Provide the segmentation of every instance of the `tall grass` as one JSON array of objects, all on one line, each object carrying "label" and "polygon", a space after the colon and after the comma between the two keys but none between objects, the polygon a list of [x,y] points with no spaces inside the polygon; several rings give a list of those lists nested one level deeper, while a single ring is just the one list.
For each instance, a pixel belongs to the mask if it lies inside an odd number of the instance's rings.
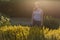
[{"label": "tall grass", "polygon": [[48,28],[46,28],[42,27],[44,28],[38,27],[32,27],[17,25],[19,26],[4,26],[0,28],[0,40],[60,40],[60,28],[58,29],[51,30],[53,29],[48,30],[50,29]]}]

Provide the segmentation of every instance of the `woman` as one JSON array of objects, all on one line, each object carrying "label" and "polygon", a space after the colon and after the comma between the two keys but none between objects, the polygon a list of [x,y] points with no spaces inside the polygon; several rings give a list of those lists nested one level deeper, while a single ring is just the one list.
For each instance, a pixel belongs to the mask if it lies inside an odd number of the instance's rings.
[{"label": "woman", "polygon": [[41,8],[39,7],[39,3],[37,2],[36,1],[35,5],[32,16],[32,22],[33,26],[38,25],[36,26],[41,26],[43,23],[43,12]]}]

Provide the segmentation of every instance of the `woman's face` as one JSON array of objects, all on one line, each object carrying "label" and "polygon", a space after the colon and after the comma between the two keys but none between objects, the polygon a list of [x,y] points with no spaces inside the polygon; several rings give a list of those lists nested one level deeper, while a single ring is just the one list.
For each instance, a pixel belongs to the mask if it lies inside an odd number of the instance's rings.
[{"label": "woman's face", "polygon": [[37,8],[39,8],[39,4],[40,3],[36,2],[34,7]]}]

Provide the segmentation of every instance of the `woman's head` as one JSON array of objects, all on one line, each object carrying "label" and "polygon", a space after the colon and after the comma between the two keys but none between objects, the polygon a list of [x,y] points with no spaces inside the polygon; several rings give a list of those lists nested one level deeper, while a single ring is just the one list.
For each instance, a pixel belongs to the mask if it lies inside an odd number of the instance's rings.
[{"label": "woman's head", "polygon": [[39,3],[38,1],[34,3],[34,10],[36,10],[40,8]]},{"label": "woman's head", "polygon": [[39,2],[38,1],[34,3],[34,7],[37,8],[39,8]]}]

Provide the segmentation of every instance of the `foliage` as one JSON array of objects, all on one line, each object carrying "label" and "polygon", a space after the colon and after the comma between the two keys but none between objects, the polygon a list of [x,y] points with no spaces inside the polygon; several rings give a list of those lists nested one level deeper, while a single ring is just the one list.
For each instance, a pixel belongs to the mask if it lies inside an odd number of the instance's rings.
[{"label": "foliage", "polygon": [[58,19],[51,16],[46,16],[44,19],[44,26],[49,27],[51,29],[55,29],[59,28],[59,23]]},{"label": "foliage", "polygon": [[58,29],[51,30],[53,29],[49,30],[49,28],[42,27],[44,28],[38,27],[33,27],[23,26],[19,25],[17,26],[13,25],[15,26],[5,26],[0,28],[0,40],[60,40],[60,28]]},{"label": "foliage", "polygon": [[[5,27],[1,27],[0,30],[0,37],[1,37],[3,38],[0,40],[4,39],[2,40],[23,40],[27,39],[27,37],[29,34],[29,29],[31,28],[27,27],[17,26],[8,26],[10,27],[6,26]],[[1,35],[2,35],[3,36],[1,36]]]},{"label": "foliage", "polygon": [[43,29],[44,33],[44,36],[46,40],[60,40],[60,28],[52,30],[51,28],[49,31],[49,28],[45,28],[47,29]]},{"label": "foliage", "polygon": [[11,23],[10,24],[10,19],[6,17],[2,16],[0,16],[0,26],[10,25]]}]

